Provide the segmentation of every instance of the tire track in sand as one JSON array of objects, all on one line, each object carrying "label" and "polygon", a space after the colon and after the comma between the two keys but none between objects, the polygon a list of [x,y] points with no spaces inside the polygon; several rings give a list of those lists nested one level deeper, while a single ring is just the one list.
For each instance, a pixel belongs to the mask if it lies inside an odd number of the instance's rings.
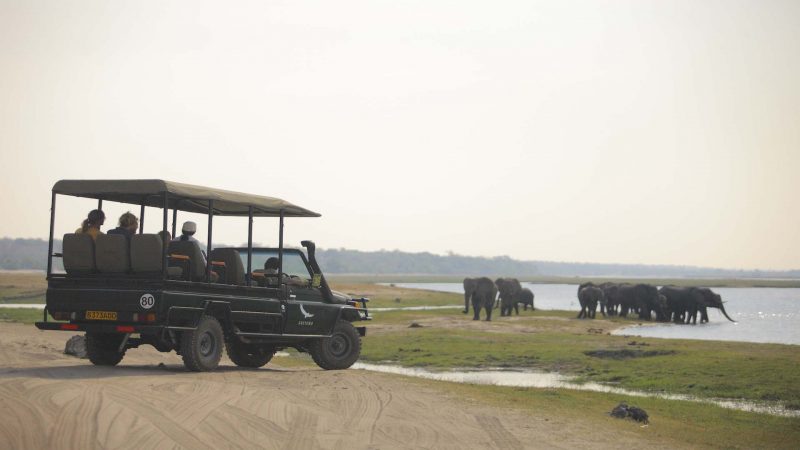
[{"label": "tire track in sand", "polygon": [[498,449],[507,449],[522,450],[523,447],[519,440],[504,427],[502,423],[497,417],[481,415],[479,416],[474,416],[476,421],[483,429]]}]

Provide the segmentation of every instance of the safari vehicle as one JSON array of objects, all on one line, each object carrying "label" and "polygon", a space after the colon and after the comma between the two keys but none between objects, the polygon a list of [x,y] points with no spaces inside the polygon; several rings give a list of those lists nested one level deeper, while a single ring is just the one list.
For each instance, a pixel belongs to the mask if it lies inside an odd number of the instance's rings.
[{"label": "safari vehicle", "polygon": [[[316,260],[314,242],[302,241],[307,255],[300,249],[283,248],[284,219],[288,217],[319,217],[319,214],[279,199],[158,180],[60,180],[52,188],[46,303],[43,321],[35,324],[40,330],[85,331],[89,359],[94,365],[114,366],[122,360],[127,349],[149,344],[162,352],[177,351],[190,371],[208,371],[217,368],[224,346],[230,359],[238,366],[256,368],[267,364],[278,350],[291,347],[309,354],[322,369],[348,369],[358,358],[366,328],[358,324],[370,319],[365,297],[357,300],[331,290]],[[100,210],[104,200],[141,206],[139,232],[128,239],[121,235],[99,234],[94,240],[89,234],[65,234],[62,253],[53,253],[56,201],[58,194],[95,199]],[[163,209],[162,232],[167,231],[170,210],[172,214],[172,236],[176,235],[178,211],[206,214],[208,219],[207,261],[196,241],[163,241],[160,234],[143,234],[145,206]],[[212,248],[213,217],[232,216],[248,218],[247,248]],[[278,248],[252,248],[254,218],[279,218]],[[270,256],[278,259],[277,272],[258,270]],[[62,258],[65,273],[54,273],[53,258]]]}]

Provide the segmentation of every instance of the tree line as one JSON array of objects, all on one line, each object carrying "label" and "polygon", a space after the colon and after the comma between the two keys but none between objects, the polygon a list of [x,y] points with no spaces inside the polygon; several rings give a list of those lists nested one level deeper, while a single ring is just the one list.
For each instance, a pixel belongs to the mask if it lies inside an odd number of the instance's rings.
[{"label": "tree line", "polygon": [[[317,257],[324,271],[333,274],[375,274],[463,275],[496,274],[518,277],[553,276],[573,277],[578,276],[612,277],[761,278],[800,278],[800,270],[780,271],[741,270],[706,268],[689,266],[614,264],[516,260],[507,256],[487,257],[468,256],[451,253],[440,255],[428,252],[413,253],[396,250],[365,251],[341,249],[317,249]],[[46,266],[47,241],[40,239],[0,238],[0,270],[44,270]],[[54,251],[61,251],[61,241],[54,241]],[[56,259],[57,268],[60,261]]]}]

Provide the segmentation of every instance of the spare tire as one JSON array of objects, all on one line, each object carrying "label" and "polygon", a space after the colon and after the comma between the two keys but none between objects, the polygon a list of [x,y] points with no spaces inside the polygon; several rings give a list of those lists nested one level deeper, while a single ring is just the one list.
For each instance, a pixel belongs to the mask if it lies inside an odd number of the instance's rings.
[{"label": "spare tire", "polygon": [[226,349],[228,356],[234,364],[240,367],[257,368],[264,366],[270,361],[276,352],[276,347],[268,345],[245,344],[233,337],[226,343]]},{"label": "spare tire", "polygon": [[124,358],[125,350],[120,353],[119,348],[125,335],[114,333],[104,333],[86,332],[86,351],[89,359],[94,365],[107,366],[115,366]]}]

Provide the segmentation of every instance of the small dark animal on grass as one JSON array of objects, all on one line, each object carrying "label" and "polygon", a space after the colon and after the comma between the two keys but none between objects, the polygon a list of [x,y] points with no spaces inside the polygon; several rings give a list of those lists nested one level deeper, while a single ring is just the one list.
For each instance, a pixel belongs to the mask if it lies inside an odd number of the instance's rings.
[{"label": "small dark animal on grass", "polygon": [[639,422],[643,422],[645,424],[649,424],[649,417],[647,413],[642,409],[635,406],[629,406],[623,402],[616,406],[610,413],[610,416],[623,419],[629,417]]}]

